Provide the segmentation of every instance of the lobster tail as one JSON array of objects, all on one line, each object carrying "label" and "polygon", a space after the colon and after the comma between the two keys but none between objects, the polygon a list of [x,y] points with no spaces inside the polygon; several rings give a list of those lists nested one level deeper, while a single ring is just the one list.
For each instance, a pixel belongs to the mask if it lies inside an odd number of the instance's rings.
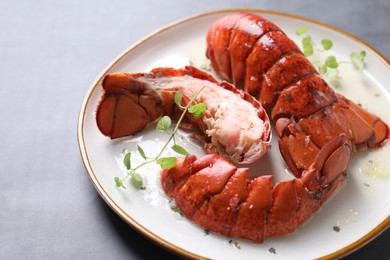
[{"label": "lobster tail", "polygon": [[319,153],[307,170],[303,171],[301,179],[285,180],[273,186],[272,181],[272,176],[260,176],[251,180],[247,179],[249,168],[237,168],[224,158],[217,155],[207,155],[200,158],[190,155],[177,162],[173,168],[162,171],[161,176],[162,187],[166,193],[175,199],[176,204],[184,216],[206,229],[227,236],[239,237],[258,243],[263,243],[265,237],[281,235],[295,231],[298,226],[308,219],[333,192],[337,188],[343,183],[346,178],[345,172],[350,158],[351,148],[349,141],[343,136],[339,136],[327,144]]},{"label": "lobster tail", "polygon": [[[118,73],[108,74],[102,82],[104,94],[97,109],[96,118],[98,127],[102,133],[109,137],[114,138],[136,134],[163,115],[168,115],[175,121],[181,116],[183,107],[190,102],[206,104],[206,110],[200,118],[193,117],[190,113],[186,113],[185,130],[196,128],[205,138],[198,138],[209,151],[214,151],[237,163],[245,164],[253,162],[262,157],[270,146],[271,136],[271,129],[268,116],[261,104],[252,96],[236,88],[231,84],[217,80],[209,74],[192,66],[188,66],[182,69],[164,68],[157,68],[148,73]],[[181,108],[175,104],[175,96],[178,91],[182,92]]]},{"label": "lobster tail", "polygon": [[[336,94],[320,76],[316,70],[294,42],[277,26],[257,15],[240,13],[240,15],[228,15],[216,22],[208,31],[208,39],[215,39],[223,31],[227,41],[217,47],[225,49],[218,52],[224,55],[219,56],[214,53],[211,64],[218,75],[233,82],[258,99],[263,106],[272,108],[272,117],[275,121],[282,119],[283,123],[277,123],[278,133],[291,131],[287,129],[281,129],[281,125],[287,128],[286,119],[297,125],[295,132],[301,131],[300,127],[305,125],[307,130],[304,130],[306,138],[317,139],[313,142],[320,150],[322,145],[339,135],[345,135],[355,145],[357,149],[374,148],[382,145],[389,136],[388,126],[379,118],[364,110],[340,94]],[[214,44],[208,40],[207,53],[213,53]],[[221,72],[222,63],[232,69]],[[325,132],[326,138],[321,137]],[[225,20],[229,22],[225,26]],[[304,136],[297,136],[298,139]]]}]

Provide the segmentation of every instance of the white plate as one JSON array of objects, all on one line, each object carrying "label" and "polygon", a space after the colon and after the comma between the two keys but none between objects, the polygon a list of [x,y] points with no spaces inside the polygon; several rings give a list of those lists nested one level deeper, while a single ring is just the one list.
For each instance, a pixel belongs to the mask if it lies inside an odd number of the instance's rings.
[{"label": "white plate", "polygon": [[[91,180],[100,194],[116,213],[134,228],[159,244],[177,253],[187,257],[222,259],[247,259],[269,257],[280,259],[306,259],[338,257],[349,253],[365,244],[386,229],[390,223],[390,195],[388,191],[390,180],[388,176],[376,177],[365,175],[359,170],[371,159],[382,160],[382,167],[389,167],[390,157],[390,144],[378,151],[362,153],[354,156],[349,168],[350,179],[344,187],[305,224],[292,234],[273,238],[267,238],[263,245],[239,240],[240,249],[229,243],[229,239],[215,234],[205,235],[204,230],[181,217],[170,209],[169,201],[161,189],[158,176],[158,167],[150,166],[143,168],[138,172],[144,177],[146,190],[137,191],[129,184],[126,190],[116,188],[113,178],[125,174],[120,160],[124,150],[135,151],[137,142],[148,152],[156,151],[161,146],[166,136],[156,133],[151,128],[136,136],[112,140],[100,135],[95,122],[95,110],[101,95],[101,79],[105,74],[115,72],[142,72],[158,66],[168,66],[181,67],[190,61],[198,67],[205,62],[205,34],[210,25],[220,17],[236,10],[225,10],[190,17],[161,29],[138,42],[123,53],[101,73],[86,95],[80,111],[78,130],[79,145],[82,158]],[[344,85],[340,90],[353,100],[359,102],[366,108],[382,117],[386,122],[390,122],[390,115],[387,111],[390,106],[389,80],[389,65],[386,60],[372,48],[349,34],[321,23],[288,14],[258,10],[247,10],[259,14],[279,25],[289,36],[298,41],[295,31],[300,28],[308,27],[315,43],[326,37],[334,42],[332,52],[340,60],[347,60],[351,51],[365,50],[367,65],[362,74],[353,70],[350,65],[342,65],[340,69]],[[251,167],[253,172],[271,168],[278,180],[290,177],[281,158],[274,138],[274,147],[263,160]],[[204,153],[197,145],[188,140],[187,136],[182,132],[181,144],[185,146],[192,152],[200,155]],[[133,164],[139,162],[141,157],[133,155]],[[271,247],[276,249],[276,254],[272,254],[268,251]],[[340,226],[340,233],[333,230],[335,225]]]}]

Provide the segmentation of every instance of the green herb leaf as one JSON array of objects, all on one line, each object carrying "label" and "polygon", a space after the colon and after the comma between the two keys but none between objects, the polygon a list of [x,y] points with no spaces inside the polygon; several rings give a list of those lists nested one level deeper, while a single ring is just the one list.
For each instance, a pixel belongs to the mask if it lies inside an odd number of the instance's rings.
[{"label": "green herb leaf", "polygon": [[320,68],[319,66],[319,71],[321,74],[325,74],[327,72],[327,68],[326,64],[323,64]]},{"label": "green herb leaf", "polygon": [[325,63],[327,67],[335,69],[338,68],[338,62],[336,61],[336,57],[334,56],[330,56],[326,59]]},{"label": "green herb leaf", "polygon": [[193,106],[192,106],[188,109],[189,113],[191,113],[194,118],[200,118],[203,114],[205,111],[207,107],[205,103],[199,103],[197,104]]},{"label": "green herb leaf", "polygon": [[117,187],[121,187],[122,186],[122,182],[119,177],[115,177],[114,180],[116,184]]},{"label": "green herb leaf", "polygon": [[131,168],[131,154],[129,151],[125,156],[123,160],[125,166],[127,170],[130,170]]},{"label": "green herb leaf", "polygon": [[143,158],[144,159],[146,160],[147,158],[143,149],[138,145],[137,144],[137,149],[140,154]]},{"label": "green herb leaf", "polygon": [[186,151],[186,149],[179,145],[176,144],[172,146],[171,149],[175,151],[175,152],[180,154],[182,155],[186,155],[190,154]]},{"label": "green herb leaf", "polygon": [[173,167],[175,164],[177,160],[177,158],[175,157],[161,157],[163,158],[159,158],[156,162],[157,164],[161,166],[161,168],[165,169],[169,169]]},{"label": "green herb leaf", "polygon": [[302,39],[303,49],[303,51],[305,56],[311,56],[314,52],[313,46],[312,45],[312,41],[310,36],[307,36]]},{"label": "green herb leaf", "polygon": [[175,95],[174,100],[175,104],[179,106],[180,108],[181,106],[182,95],[183,95],[181,91],[177,91]]},{"label": "green herb leaf", "polygon": [[353,64],[357,70],[358,69],[360,72],[364,67],[365,65],[365,61],[364,60],[366,56],[366,52],[364,51],[359,52],[361,53],[353,52],[350,55],[350,59]]},{"label": "green herb leaf", "polygon": [[332,45],[333,45],[331,40],[327,39],[323,39],[321,42],[322,46],[324,50],[328,50],[331,49]]},{"label": "green herb leaf", "polygon": [[168,116],[164,116],[158,121],[157,126],[156,128],[157,132],[166,132],[169,127],[170,127],[172,122],[171,123],[171,118]]},{"label": "green herb leaf", "polygon": [[314,51],[312,47],[313,46],[305,46],[303,51],[305,56],[309,56],[313,55]]},{"label": "green herb leaf", "polygon": [[143,185],[142,177],[138,174],[137,173],[133,173],[130,180],[133,186],[138,189],[141,189]]},{"label": "green herb leaf", "polygon": [[309,29],[307,28],[301,28],[296,31],[296,35],[300,36],[301,35],[307,33]]},{"label": "green herb leaf", "polygon": [[312,46],[312,41],[310,36],[305,36],[307,37],[302,38],[302,42],[303,46],[308,46],[308,45]]}]

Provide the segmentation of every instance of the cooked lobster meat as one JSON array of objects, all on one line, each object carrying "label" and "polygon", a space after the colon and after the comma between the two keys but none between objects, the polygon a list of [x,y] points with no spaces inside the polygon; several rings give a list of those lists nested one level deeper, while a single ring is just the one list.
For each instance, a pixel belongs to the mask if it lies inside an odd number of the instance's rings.
[{"label": "cooked lobster meat", "polygon": [[202,89],[201,93],[196,97],[195,102],[204,102],[207,107],[205,112],[201,118],[195,119],[189,113],[186,127],[196,127],[204,136],[204,144],[208,151],[216,152],[234,162],[239,163],[251,163],[258,159],[266,152],[270,145],[271,133],[269,118],[259,102],[251,96],[228,83],[216,80],[210,75],[192,66],[188,66],[183,69],[161,68],[155,69],[149,73],[139,73],[135,74],[121,73],[108,74],[104,79],[102,84],[104,92],[102,99],[97,109],[96,118],[98,127],[103,134],[112,138],[116,138],[136,134],[163,115],[168,115],[172,118],[177,118],[182,112],[174,102],[175,93],[180,90],[183,94],[182,102],[184,106]]},{"label": "cooked lobster meat", "polygon": [[175,200],[178,207],[185,216],[204,228],[223,235],[243,238],[262,244],[264,237],[280,235],[292,232],[315,212],[347,178],[346,170],[352,153],[364,149],[381,147],[389,137],[389,128],[380,118],[366,111],[340,94],[336,94],[322,78],[293,41],[274,24],[257,15],[246,13],[234,13],[221,18],[210,27],[207,36],[207,55],[216,73],[222,78],[232,82],[259,100],[263,106],[270,109],[279,139],[279,148],[287,165],[296,178],[272,185],[272,176],[263,176],[252,179],[247,178],[248,169],[244,168],[237,169],[232,163],[216,155],[210,155],[200,158],[189,156],[179,162],[171,169],[162,171],[161,179],[164,190]]}]

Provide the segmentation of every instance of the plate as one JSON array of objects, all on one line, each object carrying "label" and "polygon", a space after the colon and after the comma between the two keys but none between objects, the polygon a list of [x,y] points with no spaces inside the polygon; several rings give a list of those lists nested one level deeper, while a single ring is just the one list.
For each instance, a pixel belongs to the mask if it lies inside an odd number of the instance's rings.
[{"label": "plate", "polygon": [[[386,122],[390,122],[390,113],[385,112],[390,105],[390,90],[389,65],[386,59],[371,47],[353,36],[328,25],[304,18],[288,14],[270,11],[241,10],[222,10],[198,15],[182,20],[156,31],[132,46],[119,56],[100,74],[87,92],[81,107],[78,125],[78,137],[81,156],[90,179],[99,193],[113,210],[132,227],[160,245],[185,257],[221,259],[233,258],[248,259],[272,256],[276,259],[306,259],[339,257],[352,252],[380,234],[390,223],[390,197],[389,193],[390,145],[386,145],[380,150],[359,153],[353,156],[348,170],[350,179],[319,211],[294,233],[278,237],[267,238],[264,244],[255,244],[247,241],[237,240],[239,246],[230,239],[213,233],[208,234],[201,228],[182,217],[171,209],[172,204],[161,189],[159,178],[159,168],[155,165],[148,165],[138,171],[144,179],[145,189],[137,191],[130,185],[125,189],[119,189],[115,186],[114,177],[125,175],[125,170],[122,161],[125,152],[129,151],[133,153],[132,160],[133,166],[143,160],[136,152],[138,143],[150,155],[165,143],[167,136],[155,133],[153,126],[135,136],[111,140],[101,135],[95,123],[95,111],[101,95],[101,80],[107,73],[118,72],[146,72],[155,67],[163,66],[180,67],[190,63],[198,67],[207,66],[205,36],[210,25],[219,18],[229,13],[237,11],[250,11],[261,15],[281,27],[288,35],[299,43],[301,39],[294,32],[301,27],[309,28],[314,43],[326,38],[332,40],[333,46],[329,54],[335,55],[339,61],[348,60],[351,51],[366,51],[366,67],[361,73],[354,70],[351,64],[340,65],[341,86],[335,90],[341,92],[370,111],[378,115]],[[263,159],[251,166],[253,172],[272,170],[277,180],[292,178],[277,149],[272,149]],[[188,133],[180,132],[180,144],[184,146],[192,153],[203,155],[204,151],[188,137]],[[370,160],[374,160],[384,172],[383,174],[365,174],[362,170]],[[336,233],[333,226],[337,226],[341,229]],[[277,141],[274,137],[273,147],[277,147]],[[274,253],[270,252],[270,248],[276,249]]]}]

